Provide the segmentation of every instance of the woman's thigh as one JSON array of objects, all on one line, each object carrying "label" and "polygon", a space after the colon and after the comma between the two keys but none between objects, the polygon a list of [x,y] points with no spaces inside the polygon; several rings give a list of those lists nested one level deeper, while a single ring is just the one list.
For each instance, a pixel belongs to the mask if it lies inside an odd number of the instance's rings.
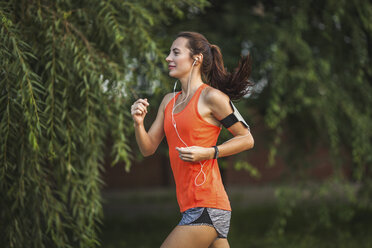
[{"label": "woman's thigh", "polygon": [[220,239],[216,239],[209,247],[210,248],[230,248],[229,244],[227,239],[223,238],[218,238]]},{"label": "woman's thigh", "polygon": [[216,240],[217,236],[217,232],[213,227],[205,225],[187,225],[185,226],[176,226],[163,243],[161,248],[187,248],[191,247],[196,248],[207,248]]}]

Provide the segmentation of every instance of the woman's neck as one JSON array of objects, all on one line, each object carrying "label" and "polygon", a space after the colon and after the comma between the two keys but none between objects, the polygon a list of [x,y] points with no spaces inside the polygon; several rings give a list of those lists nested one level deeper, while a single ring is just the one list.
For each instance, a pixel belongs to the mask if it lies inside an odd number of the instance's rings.
[{"label": "woman's neck", "polygon": [[[199,74],[195,74],[193,73],[191,77],[191,80],[189,81],[188,77],[178,79],[181,83],[182,91],[182,95],[186,96],[188,92],[189,95],[193,95],[194,92],[198,89],[201,84],[203,84],[200,73]],[[188,83],[190,83],[190,86],[190,88],[188,88]]]}]

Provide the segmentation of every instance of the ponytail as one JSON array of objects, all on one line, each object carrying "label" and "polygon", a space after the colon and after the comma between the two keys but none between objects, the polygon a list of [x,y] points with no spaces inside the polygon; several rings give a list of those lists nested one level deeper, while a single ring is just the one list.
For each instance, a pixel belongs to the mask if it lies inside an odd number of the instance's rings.
[{"label": "ponytail", "polygon": [[221,52],[218,46],[210,44],[204,36],[198,33],[192,32],[182,32],[176,37],[183,37],[188,39],[188,47],[191,52],[191,56],[198,54],[203,54],[203,62],[201,68],[201,74],[205,81],[211,86],[222,91],[223,92],[228,95],[231,100],[237,100],[247,94],[250,86],[254,85],[249,80],[251,72],[252,62],[249,55],[241,58],[237,68],[231,73],[227,71],[224,65]]}]

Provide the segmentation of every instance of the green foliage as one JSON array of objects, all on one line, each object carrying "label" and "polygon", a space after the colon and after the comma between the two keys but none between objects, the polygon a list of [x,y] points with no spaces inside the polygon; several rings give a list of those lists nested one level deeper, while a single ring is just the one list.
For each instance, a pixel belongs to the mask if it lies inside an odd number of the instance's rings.
[{"label": "green foliage", "polygon": [[[271,46],[272,61],[266,65],[266,72],[271,81],[268,106],[266,117],[266,123],[273,129],[280,127],[290,130],[294,130],[293,134],[302,137],[306,137],[304,141],[315,147],[321,141],[326,141],[335,155],[340,156],[340,148],[345,148],[351,151],[354,163],[359,169],[355,171],[358,180],[362,180],[361,174],[372,161],[367,151],[372,149],[371,144],[372,133],[368,125],[372,117],[370,109],[366,107],[372,103],[371,74],[368,64],[371,56],[368,51],[370,37],[372,33],[361,21],[372,16],[360,11],[361,6],[367,10],[372,8],[371,4],[366,2],[334,1],[308,1],[300,5],[294,2],[282,3],[268,10],[268,15],[278,20],[280,24],[276,32],[276,40]],[[288,9],[291,15],[283,15]],[[310,131],[298,127],[298,124]],[[356,56],[361,59],[355,60]]]},{"label": "green foliage", "polygon": [[162,25],[171,21],[173,16],[181,17],[187,8],[200,8],[206,5],[206,1],[189,0],[135,1],[114,0],[110,1],[54,1],[38,0],[34,1],[0,1],[0,186],[1,198],[0,219],[1,244],[8,247],[95,247],[99,245],[97,233],[102,217],[100,190],[103,183],[100,178],[107,135],[111,137],[113,145],[113,163],[125,161],[129,169],[130,159],[127,132],[130,124],[128,96],[134,94],[149,85],[148,80],[160,77],[164,55],[163,50],[157,46],[161,39]]},{"label": "green foliage", "polygon": [[237,170],[242,170],[242,169],[248,172],[249,173],[251,177],[255,178],[256,179],[261,177],[260,173],[253,165],[246,161],[240,160],[234,164],[234,168]]},{"label": "green foliage", "polygon": [[[275,131],[275,140],[283,134],[295,145],[288,148],[294,151],[289,153],[287,148],[278,149],[283,153],[287,153],[289,159],[293,159],[300,169],[304,169],[303,158],[307,153],[321,144],[327,144],[333,155],[335,176],[322,184],[320,188],[310,188],[310,199],[324,201],[334,193],[334,182],[336,182],[344,200],[339,205],[348,207],[336,209],[340,217],[346,221],[350,219],[359,201],[368,201],[361,195],[355,200],[357,190],[350,190],[348,186],[342,183],[342,166],[349,166],[348,156],[352,158],[353,179],[360,183],[363,190],[371,179],[370,168],[372,157],[368,151],[372,150],[372,133],[369,127],[372,119],[372,112],[368,106],[372,105],[372,80],[370,66],[370,52],[372,33],[370,25],[362,21],[368,19],[372,22],[371,3],[359,1],[308,1],[299,3],[292,1],[289,2],[277,2],[275,6],[268,6],[266,15],[263,19],[272,18],[277,20],[278,25],[274,36],[276,40],[270,46],[271,59],[265,62],[264,69],[269,80],[268,101],[265,118],[267,125]],[[290,219],[288,214],[297,204],[296,200],[303,200],[302,191],[307,184],[297,186],[289,197],[281,196],[283,204],[280,208],[281,214],[278,220],[280,233],[286,225],[280,222]],[[331,228],[337,221],[331,218],[330,208],[322,203],[316,212],[318,221],[311,224],[314,228],[321,226]],[[275,151],[282,142],[273,142]],[[287,189],[287,194],[292,191]]]},{"label": "green foliage", "polygon": [[[347,206],[337,201],[337,197],[329,197],[317,200],[297,201],[296,206],[291,208],[290,218],[282,220],[285,225],[286,231],[279,235],[271,233],[278,207],[281,201],[272,197],[269,185],[264,187],[257,187],[255,191],[250,187],[230,190],[229,194],[233,209],[230,230],[228,236],[230,247],[281,248],[335,248],[352,248],[360,247],[367,248],[372,245],[371,227],[372,211],[358,211],[350,217],[346,212]],[[159,247],[179,219],[179,214],[175,212],[177,208],[176,197],[172,189],[160,193],[148,189],[142,192],[138,190],[125,194],[106,195],[105,209],[110,209],[114,207],[117,211],[110,211],[105,220],[105,224],[102,233],[102,240],[103,246],[108,248],[121,247],[141,247],[146,248]],[[318,219],[318,212],[324,212],[324,220],[328,219],[333,221],[335,225],[328,227],[324,224],[320,227]],[[283,191],[279,193],[288,197],[297,196],[293,190],[288,195]],[[339,217],[340,213],[346,213],[350,220],[346,221]],[[304,189],[303,194],[309,196],[309,191]],[[118,202],[123,204],[123,208],[118,208]],[[256,200],[259,193],[261,200]],[[155,204],[149,204],[155,200]],[[314,226],[319,226],[315,230]]]}]

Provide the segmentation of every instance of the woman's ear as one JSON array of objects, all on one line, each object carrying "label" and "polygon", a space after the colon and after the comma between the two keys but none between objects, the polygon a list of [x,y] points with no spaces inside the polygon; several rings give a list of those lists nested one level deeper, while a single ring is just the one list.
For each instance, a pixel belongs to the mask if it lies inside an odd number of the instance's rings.
[{"label": "woman's ear", "polygon": [[199,55],[194,56],[194,60],[196,64],[198,63],[202,63],[203,59],[203,55],[201,54],[197,54]]}]

